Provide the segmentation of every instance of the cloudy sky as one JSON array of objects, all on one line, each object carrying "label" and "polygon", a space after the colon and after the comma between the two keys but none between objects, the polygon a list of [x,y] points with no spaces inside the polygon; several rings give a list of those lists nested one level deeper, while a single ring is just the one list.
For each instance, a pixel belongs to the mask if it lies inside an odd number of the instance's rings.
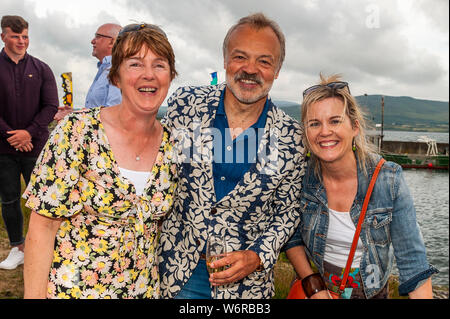
[{"label": "cloudy sky", "polygon": [[98,26],[107,22],[115,22],[124,25],[141,21],[159,25],[165,30],[174,48],[179,76],[173,82],[169,94],[179,86],[209,84],[211,72],[218,71],[219,82],[224,81],[223,59],[221,51],[222,41],[229,27],[241,17],[256,12],[262,12],[279,23],[287,38],[286,60],[271,92],[272,98],[291,101],[300,103],[303,89],[317,83],[319,71],[326,74],[341,73],[350,84],[353,95],[379,94],[420,98],[444,101],[449,101],[449,0],[227,0],[55,0],[0,0],[1,15],[22,15],[30,24],[30,46],[28,52],[49,64],[55,74],[59,88],[61,85],[60,73],[71,71],[73,75],[74,101],[76,106],[84,104],[85,95],[96,73],[96,59],[91,56],[92,48],[90,42]]}]

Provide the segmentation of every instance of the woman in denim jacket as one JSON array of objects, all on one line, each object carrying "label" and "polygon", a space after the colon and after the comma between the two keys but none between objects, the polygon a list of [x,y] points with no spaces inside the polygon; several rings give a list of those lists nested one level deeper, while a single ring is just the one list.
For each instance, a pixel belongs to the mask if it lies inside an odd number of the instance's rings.
[{"label": "woman in denim jacket", "polygon": [[[337,292],[346,263],[368,185],[380,156],[376,155],[373,147],[366,142],[364,117],[346,82],[339,81],[339,75],[326,79],[321,75],[321,83],[303,91],[302,122],[305,128],[304,144],[307,148],[309,160],[307,171],[303,179],[302,195],[300,199],[301,221],[298,229],[284,248],[299,277],[315,287],[308,298],[329,298],[328,290]],[[438,272],[427,260],[423,239],[417,222],[413,201],[402,174],[401,166],[391,162],[386,162],[380,172],[369,203],[346,288],[340,298],[387,298],[388,293],[387,282],[393,267],[393,259],[395,255],[400,277],[399,293],[414,298],[432,298],[431,275]],[[317,266],[320,274],[313,274],[309,259]]]}]

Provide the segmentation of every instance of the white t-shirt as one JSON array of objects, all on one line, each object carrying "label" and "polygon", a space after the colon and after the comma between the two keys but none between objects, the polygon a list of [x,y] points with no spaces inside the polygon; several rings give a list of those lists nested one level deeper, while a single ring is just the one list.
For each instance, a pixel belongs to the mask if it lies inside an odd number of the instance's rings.
[{"label": "white t-shirt", "polygon": [[[352,220],[349,212],[340,212],[329,209],[329,223],[326,243],[324,260],[329,263],[342,268],[345,268],[356,228]],[[360,238],[359,238],[351,268],[359,268],[360,263],[363,250],[363,244]]]},{"label": "white t-shirt", "polygon": [[138,195],[142,195],[150,175],[150,172],[142,171],[134,171],[119,167],[121,174],[127,178],[130,182],[132,182],[136,190],[136,194]]}]

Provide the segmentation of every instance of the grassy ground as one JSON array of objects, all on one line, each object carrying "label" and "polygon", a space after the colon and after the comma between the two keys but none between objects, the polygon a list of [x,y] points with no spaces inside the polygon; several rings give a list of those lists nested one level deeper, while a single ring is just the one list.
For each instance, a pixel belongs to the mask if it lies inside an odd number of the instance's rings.
[{"label": "grassy ground", "polygon": [[[14,270],[4,270],[0,269],[0,299],[11,298],[15,299],[18,298],[23,298],[23,264]],[[8,255],[10,248],[8,237],[2,218],[0,218],[0,261],[5,259]],[[30,210],[24,206],[25,200],[22,199],[21,202],[22,209],[24,213],[24,236],[28,228],[28,224],[29,220]],[[1,207],[0,210],[1,213]]]}]

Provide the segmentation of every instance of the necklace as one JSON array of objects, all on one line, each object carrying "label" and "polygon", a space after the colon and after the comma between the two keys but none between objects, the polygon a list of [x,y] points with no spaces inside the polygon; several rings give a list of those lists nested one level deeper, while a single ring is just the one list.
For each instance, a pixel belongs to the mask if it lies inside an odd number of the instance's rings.
[{"label": "necklace", "polygon": [[147,144],[149,139],[151,138],[147,137],[144,142],[142,147],[140,151],[136,153],[135,158],[136,161],[140,161],[141,159],[142,154]]},{"label": "necklace", "polygon": [[[156,133],[158,136],[160,133],[160,127],[157,126],[152,129],[153,133],[148,134],[141,145],[142,145],[139,150],[138,152],[134,152],[135,156],[135,161],[138,162],[142,159],[142,155],[147,145],[151,139],[153,134]],[[119,122],[120,122],[123,129],[124,129],[124,131],[127,126],[126,124],[125,126],[122,119],[123,118],[119,116]]]},{"label": "necklace", "polygon": [[148,135],[145,139],[140,150],[140,151],[135,153],[135,161],[139,162],[142,158],[142,154],[148,145],[148,144],[152,139],[153,138],[159,139],[162,138],[162,131],[163,133],[162,127],[158,127],[157,125],[155,132],[154,130],[154,134],[156,134],[156,136],[152,136]]}]

